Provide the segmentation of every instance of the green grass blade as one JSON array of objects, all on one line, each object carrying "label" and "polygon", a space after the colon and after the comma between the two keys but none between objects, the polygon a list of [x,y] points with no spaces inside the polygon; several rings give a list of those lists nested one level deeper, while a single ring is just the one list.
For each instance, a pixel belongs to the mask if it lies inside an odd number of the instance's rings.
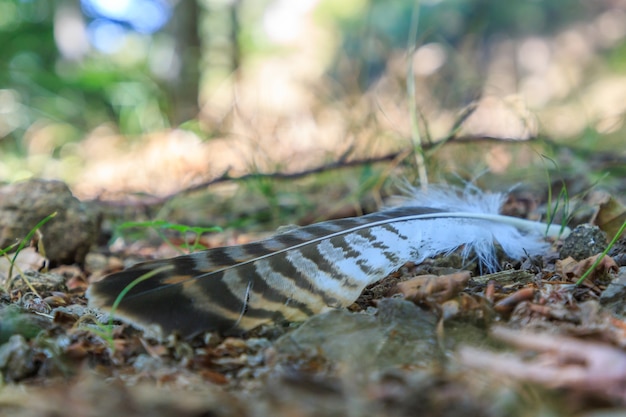
[{"label": "green grass blade", "polygon": [[27,235],[20,243],[11,261],[11,265],[10,265],[7,277],[12,277],[12,272],[13,266],[18,256],[21,251],[30,241],[38,229],[39,229],[50,220],[56,216],[58,212],[54,212],[47,216],[39,222],[35,226]]},{"label": "green grass blade", "polygon": [[576,286],[580,286],[584,281],[591,273],[600,263],[604,257],[615,244],[622,234],[626,228],[626,221],[622,223],[620,228],[607,247],[596,260],[591,266],[579,279],[576,283]]}]

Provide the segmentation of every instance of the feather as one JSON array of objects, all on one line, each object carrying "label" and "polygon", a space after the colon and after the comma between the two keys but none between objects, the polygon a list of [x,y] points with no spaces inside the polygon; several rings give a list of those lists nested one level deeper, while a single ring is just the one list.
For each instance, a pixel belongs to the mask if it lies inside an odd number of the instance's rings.
[{"label": "feather", "polygon": [[474,253],[487,270],[497,269],[494,241],[498,242],[507,255],[515,259],[544,252],[548,247],[543,236],[558,236],[558,227],[497,214],[505,196],[465,190],[461,195],[450,189],[433,189],[426,193],[414,190],[402,206],[363,216],[323,222],[283,232],[265,240],[238,246],[217,248],[169,259],[141,263],[90,285],[88,295],[90,306],[110,311],[120,295],[114,315],[141,328],[158,337],[175,332],[186,338],[208,331],[216,331],[226,334],[241,333],[265,323],[278,320],[299,321],[328,309],[346,307],[355,301],[366,286],[378,281],[410,261],[418,263],[429,257],[452,252],[462,246],[462,254],[466,257]]}]

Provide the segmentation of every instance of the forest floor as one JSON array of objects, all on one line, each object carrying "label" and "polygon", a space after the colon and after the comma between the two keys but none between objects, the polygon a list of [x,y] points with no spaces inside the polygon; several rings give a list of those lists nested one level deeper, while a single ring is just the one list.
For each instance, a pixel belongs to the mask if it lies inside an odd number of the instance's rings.
[{"label": "forest floor", "polygon": [[[589,244],[602,239],[595,228],[584,228],[572,242],[555,241],[546,256],[520,262],[502,259],[499,273],[483,275],[475,263],[468,264],[454,255],[406,265],[382,281],[367,288],[350,308],[317,315],[302,323],[280,323],[262,326],[241,337],[224,337],[212,332],[189,341],[172,337],[159,341],[149,338],[143,332],[88,308],[85,292],[91,282],[138,261],[176,256],[171,246],[153,238],[126,237],[101,242],[88,253],[84,267],[60,265],[48,271],[32,271],[5,284],[0,313],[0,370],[5,385],[0,389],[0,416],[103,416],[107,415],[210,416],[438,416],[617,415],[626,411],[626,240],[618,240],[599,263],[593,264],[609,241]],[[258,229],[243,233],[234,228],[203,236],[200,242],[208,247],[246,243],[270,235]],[[624,217],[624,207],[605,193],[600,199],[586,198],[596,223]],[[522,193],[513,193],[504,208],[505,213],[533,218],[535,208]],[[348,202],[331,217],[358,214]],[[329,216],[321,210],[306,222]],[[169,239],[176,246],[183,246],[185,239]],[[590,269],[590,273],[579,286],[576,282]],[[23,253],[42,256],[30,248]],[[25,262],[38,266],[39,258]],[[104,229],[112,229],[105,217]],[[320,200],[329,202],[327,191]]]}]

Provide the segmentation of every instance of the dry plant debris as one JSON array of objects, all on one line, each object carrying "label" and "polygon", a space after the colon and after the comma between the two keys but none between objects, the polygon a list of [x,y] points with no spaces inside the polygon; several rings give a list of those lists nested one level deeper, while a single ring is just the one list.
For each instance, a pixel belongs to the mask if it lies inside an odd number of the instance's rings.
[{"label": "dry plant debris", "polygon": [[575,395],[590,395],[621,404],[626,406],[626,353],[621,349],[602,343],[584,341],[574,338],[545,333],[535,333],[511,330],[501,327],[496,327],[491,330],[492,336],[521,350],[535,352],[532,356],[516,354],[496,354],[492,352],[470,347],[460,348],[459,355],[461,363],[467,367],[485,372],[492,372],[500,377],[504,376],[518,380],[528,381],[552,388],[566,388]]}]

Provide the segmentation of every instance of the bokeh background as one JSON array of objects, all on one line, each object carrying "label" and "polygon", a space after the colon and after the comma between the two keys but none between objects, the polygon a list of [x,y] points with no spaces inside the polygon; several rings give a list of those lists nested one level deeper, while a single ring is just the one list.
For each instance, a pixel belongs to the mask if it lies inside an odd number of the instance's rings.
[{"label": "bokeh background", "polygon": [[[327,164],[381,158],[386,162],[357,165],[349,174],[331,174],[321,181],[350,183],[353,191],[366,181],[377,184],[387,177],[417,178],[420,166],[434,182],[453,177],[469,180],[480,178],[488,188],[566,179],[573,193],[598,184],[623,193],[626,174],[626,0],[542,0],[515,2],[492,0],[297,0],[0,0],[0,182],[11,182],[32,177],[57,178],[67,182],[81,199],[115,200],[136,193],[163,197],[222,176],[236,177],[252,173],[297,173]],[[249,187],[281,200],[262,180]]]}]

